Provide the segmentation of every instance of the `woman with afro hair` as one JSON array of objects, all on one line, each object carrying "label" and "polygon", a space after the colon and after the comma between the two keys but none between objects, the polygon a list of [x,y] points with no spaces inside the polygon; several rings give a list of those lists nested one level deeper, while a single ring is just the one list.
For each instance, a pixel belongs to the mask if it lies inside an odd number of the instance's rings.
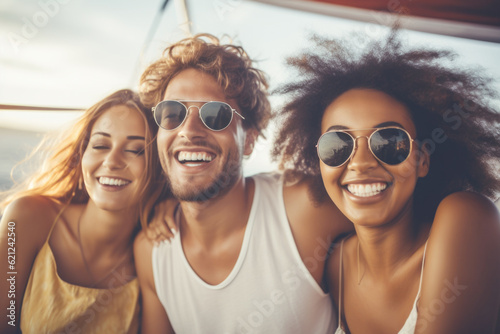
[{"label": "woman with afro hair", "polygon": [[354,42],[313,37],[316,47],[288,60],[300,73],[299,80],[282,87],[279,92],[291,98],[278,114],[282,122],[276,138],[273,154],[290,179],[310,175],[318,180],[310,192],[318,202],[331,199],[353,224],[355,232],[334,245],[327,266],[327,279],[332,299],[338,308],[339,326],[336,333],[498,333],[500,301],[500,222],[498,210],[492,202],[500,189],[500,115],[492,81],[481,70],[454,67],[452,52],[421,48],[407,49],[401,41],[396,28],[385,41],[373,41],[359,50]]}]

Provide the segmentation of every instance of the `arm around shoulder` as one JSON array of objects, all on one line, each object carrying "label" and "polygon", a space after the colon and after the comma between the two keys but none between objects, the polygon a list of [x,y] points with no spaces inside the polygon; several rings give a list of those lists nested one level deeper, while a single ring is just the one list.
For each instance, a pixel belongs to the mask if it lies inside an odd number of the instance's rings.
[{"label": "arm around shoulder", "polygon": [[459,192],[447,196],[438,207],[430,234],[425,262],[422,294],[419,303],[418,314],[417,333],[494,333],[500,305],[500,234],[500,220],[498,211],[492,202],[480,195],[467,192]]},{"label": "arm around shoulder", "polygon": [[287,216],[298,251],[303,261],[308,261],[309,270],[311,274],[318,283],[322,286],[325,263],[331,243],[340,236],[348,232],[353,230],[353,225],[334,204],[329,198],[321,202],[317,202],[313,197],[310,190],[311,179],[305,179],[293,185],[285,185],[283,191],[284,203]]},{"label": "arm around shoulder", "polygon": [[303,233],[309,233],[316,235],[319,228],[321,235],[328,236],[330,243],[339,236],[348,232],[353,231],[353,225],[328,197],[322,202],[315,201],[311,191],[311,185],[314,181],[309,178],[305,178],[299,182],[292,185],[285,185],[283,192],[286,211],[292,228],[299,230]]},{"label": "arm around shoulder", "polygon": [[142,314],[141,325],[141,334],[156,333],[174,333],[171,325],[165,310],[157,295],[154,280],[152,262],[152,253],[154,245],[152,241],[148,239],[144,231],[141,231],[134,241],[134,256],[136,269],[141,291]]},{"label": "arm around shoulder", "polygon": [[30,196],[17,199],[7,207],[0,222],[0,266],[3,272],[0,284],[0,290],[7,295],[2,296],[0,304],[2,319],[0,326],[0,333],[15,333],[20,324],[21,307],[26,287],[34,260],[47,237],[53,222],[54,213],[52,204],[49,199],[39,196]]}]

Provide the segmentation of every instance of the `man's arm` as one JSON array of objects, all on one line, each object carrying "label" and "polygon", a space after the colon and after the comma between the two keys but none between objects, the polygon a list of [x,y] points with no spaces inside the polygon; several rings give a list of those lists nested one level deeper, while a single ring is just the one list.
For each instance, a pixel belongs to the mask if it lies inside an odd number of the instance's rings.
[{"label": "man's arm", "polygon": [[169,334],[174,332],[164,308],[157,295],[154,281],[152,265],[152,255],[153,243],[148,239],[143,231],[136,237],[134,244],[134,256],[136,269],[141,291],[142,312],[141,331],[142,334],[157,333],[164,333]]},{"label": "man's arm", "polygon": [[328,249],[333,241],[340,235],[348,233],[353,230],[353,225],[340,211],[328,197],[323,203],[316,203],[312,197],[309,189],[311,180],[305,179],[292,185],[285,185],[283,191],[285,206],[288,218],[297,247],[303,261],[316,281],[321,284],[323,276],[325,262]]}]

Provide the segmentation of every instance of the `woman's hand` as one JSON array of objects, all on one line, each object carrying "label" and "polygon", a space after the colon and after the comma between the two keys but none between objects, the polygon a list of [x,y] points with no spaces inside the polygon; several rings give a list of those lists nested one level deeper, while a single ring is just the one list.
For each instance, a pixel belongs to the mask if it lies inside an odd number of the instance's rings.
[{"label": "woman's hand", "polygon": [[171,198],[161,202],[156,205],[154,212],[154,216],[152,220],[148,225],[148,227],[145,232],[146,235],[150,240],[155,242],[155,243],[173,238],[177,231],[177,227],[174,216],[177,206],[179,202],[175,199]]}]

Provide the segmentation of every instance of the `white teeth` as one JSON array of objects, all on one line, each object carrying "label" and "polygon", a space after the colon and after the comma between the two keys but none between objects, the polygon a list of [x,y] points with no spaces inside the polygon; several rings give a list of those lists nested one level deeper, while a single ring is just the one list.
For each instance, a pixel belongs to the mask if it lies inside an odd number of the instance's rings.
[{"label": "white teeth", "polygon": [[206,152],[190,152],[180,151],[178,155],[178,160],[183,163],[188,162],[201,162],[199,161],[205,162],[209,162],[213,160],[213,159],[212,155]]},{"label": "white teeth", "polygon": [[379,183],[365,184],[348,184],[347,187],[348,191],[357,196],[362,197],[369,197],[377,195],[387,188],[387,184],[378,182]]},{"label": "white teeth", "polygon": [[130,183],[130,181],[125,180],[121,179],[105,177],[100,177],[99,179],[99,183],[104,185],[119,186],[123,186]]}]

